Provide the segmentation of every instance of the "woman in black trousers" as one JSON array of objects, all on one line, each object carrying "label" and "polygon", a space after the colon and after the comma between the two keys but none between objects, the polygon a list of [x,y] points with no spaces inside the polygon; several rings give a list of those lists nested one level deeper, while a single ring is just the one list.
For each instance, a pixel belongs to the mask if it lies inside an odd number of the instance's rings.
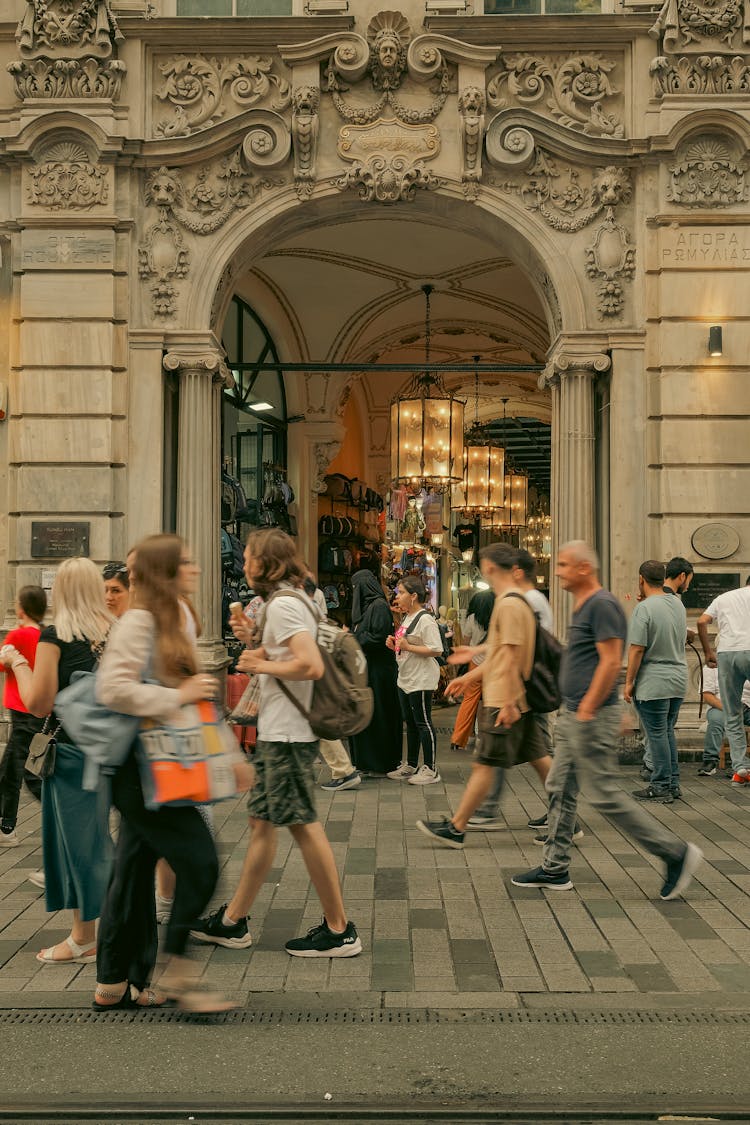
[{"label": "woman in black trousers", "polygon": [[[98,938],[96,1008],[149,1006],[173,997],[185,1011],[218,1012],[234,1006],[198,986],[198,967],[185,956],[190,925],[206,909],[218,879],[218,861],[213,838],[196,807],[166,806],[150,812],[145,806],[135,749],[113,779],[113,803],[122,816],[113,872],[102,913]],[[155,535],[137,545],[132,573],[133,585],[132,607],[114,626],[98,673],[97,694],[101,702],[115,711],[166,721],[184,704],[217,696],[218,681],[197,671],[197,652],[185,629],[179,599],[192,594],[200,572],[181,539],[171,535]],[[148,988],[156,959],[157,931],[153,877],[157,860],[164,857],[176,875],[174,902],[166,933],[165,947],[170,959],[156,991]],[[238,788],[247,788],[248,768],[238,749]]]}]

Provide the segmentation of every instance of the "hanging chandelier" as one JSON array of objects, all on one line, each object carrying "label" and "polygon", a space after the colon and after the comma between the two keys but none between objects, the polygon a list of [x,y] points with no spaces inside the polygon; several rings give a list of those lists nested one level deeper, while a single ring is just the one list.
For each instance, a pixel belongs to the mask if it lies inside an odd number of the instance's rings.
[{"label": "hanging chandelier", "polygon": [[[528,500],[529,478],[527,473],[523,470],[514,468],[511,457],[506,457],[506,463],[507,469],[504,482],[505,494],[505,501],[502,516],[502,525],[512,531],[518,529],[526,527],[528,515]],[[503,397],[503,439],[506,435],[506,407],[508,399]]]},{"label": "hanging chandelier", "polygon": [[391,475],[394,483],[412,489],[423,488],[435,492],[443,492],[462,479],[462,455],[465,403],[447,390],[438,372],[430,369],[431,335],[431,296],[434,286],[426,284],[422,288],[425,298],[425,370],[413,378],[405,390],[391,402]]},{"label": "hanging chandelier", "polygon": [[528,517],[526,534],[523,540],[523,545],[541,565],[549,561],[551,553],[551,517],[544,509],[543,504],[539,504],[531,512]]},{"label": "hanging chandelier", "polygon": [[479,356],[474,356],[475,372],[475,414],[474,421],[464,437],[464,471],[463,480],[453,488],[451,508],[465,513],[467,517],[495,518],[496,513],[503,509],[505,493],[505,449],[490,438],[486,428],[479,421],[479,377],[478,370]]}]

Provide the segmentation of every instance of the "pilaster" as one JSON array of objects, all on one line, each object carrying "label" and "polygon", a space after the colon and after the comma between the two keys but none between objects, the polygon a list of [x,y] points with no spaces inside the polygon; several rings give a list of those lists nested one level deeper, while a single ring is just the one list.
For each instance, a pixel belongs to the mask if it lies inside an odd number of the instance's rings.
[{"label": "pilaster", "polygon": [[288,429],[289,461],[297,476],[292,481],[298,503],[298,542],[300,555],[306,560],[313,570],[317,573],[317,542],[318,500],[325,487],[324,477],[329,466],[338,453],[345,435],[345,429],[340,420],[332,420],[316,422],[305,420],[290,423]]},{"label": "pilaster", "polygon": [[217,340],[212,334],[189,333],[177,340],[169,340],[163,363],[166,370],[176,373],[179,378],[179,431],[177,477],[177,531],[187,542],[201,570],[196,602],[204,630],[199,642],[204,667],[215,670],[225,665],[228,660],[222,642],[220,536],[220,418],[222,387],[230,377]]}]

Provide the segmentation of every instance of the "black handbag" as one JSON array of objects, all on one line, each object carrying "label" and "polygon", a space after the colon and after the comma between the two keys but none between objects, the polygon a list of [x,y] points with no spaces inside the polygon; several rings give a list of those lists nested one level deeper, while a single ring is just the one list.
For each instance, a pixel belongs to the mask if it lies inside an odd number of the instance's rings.
[{"label": "black handbag", "polygon": [[30,743],[25,769],[39,779],[44,780],[52,776],[54,772],[56,755],[56,739],[60,729],[60,723],[56,725],[54,730],[49,730],[51,716],[46,716],[42,731],[34,736]]}]

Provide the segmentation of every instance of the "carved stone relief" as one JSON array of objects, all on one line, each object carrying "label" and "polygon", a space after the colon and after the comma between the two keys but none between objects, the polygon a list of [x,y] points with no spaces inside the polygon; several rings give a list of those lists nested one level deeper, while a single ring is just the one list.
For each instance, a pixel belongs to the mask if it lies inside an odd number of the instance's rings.
[{"label": "carved stone relief", "polygon": [[461,176],[464,194],[467,199],[477,199],[479,191],[479,183],[482,178],[482,151],[485,127],[486,96],[484,91],[476,86],[469,86],[460,91],[458,100],[459,120],[459,133],[461,148]]},{"label": "carved stone relief", "polygon": [[676,162],[670,168],[671,179],[667,191],[667,198],[671,201],[687,207],[719,207],[747,201],[749,192],[745,177],[748,165],[735,155],[728,144],[719,136],[705,135],[684,144],[676,153]]},{"label": "carved stone relief", "polygon": [[16,94],[19,99],[52,98],[118,98],[126,65],[115,58],[117,44],[124,40],[107,0],[28,0],[25,11],[15,33],[21,58],[9,64],[8,69],[13,78]]},{"label": "carved stone relief", "polygon": [[613,86],[609,76],[619,60],[593,52],[573,56],[509,55],[502,58],[503,68],[490,79],[487,88],[488,105],[498,109],[516,106],[536,107],[565,127],[589,136],[623,137],[625,132],[622,118],[618,112],[621,102],[620,91]]},{"label": "carved stone relief", "polygon": [[341,447],[341,441],[314,442],[311,447],[312,457],[312,492],[318,495],[326,492],[325,476],[329,466],[337,455]]},{"label": "carved stone relief", "polygon": [[750,66],[743,56],[728,57],[704,55],[692,58],[659,56],[651,62],[650,71],[653,77],[655,96],[660,97],[670,94],[685,94],[718,95],[750,92]]},{"label": "carved stone relief", "polygon": [[600,319],[617,316],[622,312],[624,301],[623,280],[632,280],[635,272],[635,247],[630,244],[627,230],[615,221],[612,210],[608,208],[607,219],[598,229],[594,241],[586,250],[586,272],[590,278],[599,282],[597,293],[597,310]]},{"label": "carved stone relief", "polygon": [[178,228],[199,236],[209,235],[221,228],[235,211],[245,208],[265,190],[280,186],[285,182],[283,178],[257,177],[243,162],[244,146],[213,164],[207,164],[195,172],[187,173],[163,166],[148,175],[145,186],[145,203],[158,209],[159,218],[146,232],[139,250],[141,277],[145,279],[157,277],[157,284],[152,290],[155,315],[161,317],[175,315],[177,292],[172,280],[184,278],[189,271],[189,255]]},{"label": "carved stone relief", "polygon": [[294,177],[295,189],[300,199],[308,199],[312,192],[316,176],[317,156],[319,129],[320,90],[315,86],[305,85],[294,88],[292,95],[292,136],[294,151]]},{"label": "carved stone relief", "polygon": [[90,161],[88,152],[83,146],[74,142],[59,142],[45,151],[28,173],[29,182],[28,201],[31,205],[41,206],[54,210],[68,209],[75,210],[87,209],[107,203],[109,187],[106,170],[96,166]]},{"label": "carved stone relief", "polygon": [[404,125],[393,119],[379,119],[367,125],[349,125],[342,128],[339,135],[338,154],[344,159],[352,162],[352,167],[336,182],[341,190],[356,188],[364,201],[392,203],[414,199],[417,189],[434,189],[443,182],[426,168],[425,161],[433,158],[440,151],[440,133],[435,125]]},{"label": "carved stone relief", "polygon": [[528,168],[524,180],[504,181],[491,180],[504,191],[517,193],[528,210],[537,211],[549,226],[564,233],[574,233],[589,225],[606,209],[612,209],[630,200],[632,193],[630,175],[626,168],[613,165],[583,172],[571,166],[561,170],[554,158],[542,149],[538,149],[533,164]]},{"label": "carved stone relief", "polygon": [[657,19],[648,34],[662,41],[664,53],[675,53],[684,50],[701,52],[712,51],[734,52],[750,44],[750,10],[745,0],[665,0]]},{"label": "carved stone relief", "polygon": [[173,114],[156,122],[155,134],[163,137],[186,136],[209,127],[220,119],[266,103],[274,110],[285,110],[291,99],[290,86],[284,77],[275,72],[275,62],[270,56],[250,55],[242,57],[230,56],[225,58],[179,55],[161,62],[158,69],[165,81],[156,91],[156,98],[173,106]]}]

